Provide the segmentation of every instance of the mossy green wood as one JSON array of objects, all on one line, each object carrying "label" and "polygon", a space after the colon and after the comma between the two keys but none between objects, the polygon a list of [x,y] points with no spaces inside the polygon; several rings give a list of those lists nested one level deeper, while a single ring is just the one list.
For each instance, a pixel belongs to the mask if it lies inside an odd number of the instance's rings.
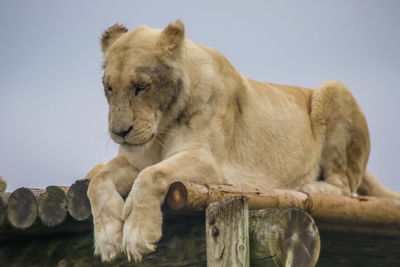
[{"label": "mossy green wood", "polygon": [[[25,230],[17,230],[10,225],[0,232],[0,266],[27,267],[31,266],[88,267],[94,266],[98,267],[125,266],[141,267],[160,266],[206,266],[205,216],[185,216],[167,213],[165,222],[163,226],[163,238],[158,244],[157,252],[145,256],[143,263],[129,263],[123,255],[111,263],[101,263],[100,258],[93,255],[93,241],[92,226],[90,221],[78,222],[67,216],[66,222],[54,227],[49,227],[37,224]],[[324,232],[320,232],[321,240],[321,253],[316,267],[335,266],[347,267],[360,266],[370,267],[385,266],[400,266],[400,239],[392,236],[371,235],[347,232]],[[263,231],[255,231],[253,223],[257,224],[260,229],[268,229],[262,215],[255,220],[251,210],[249,214],[250,244],[250,254],[251,266],[276,266],[270,253],[266,235],[262,235]],[[267,210],[265,216],[274,211]]]},{"label": "mossy green wood", "polygon": [[25,240],[0,241],[0,266],[26,267],[30,266],[53,267],[57,266],[92,267],[108,267],[121,266],[144,267],[157,266],[161,267],[170,266],[206,266],[206,247],[204,216],[179,218],[179,220],[169,219],[164,223],[164,234],[162,239],[158,244],[157,252],[145,256],[142,262],[138,263],[128,262],[126,257],[122,255],[110,263],[102,263],[99,257],[93,255],[93,235],[91,231],[71,234],[63,233],[42,237],[38,236],[29,238]]}]

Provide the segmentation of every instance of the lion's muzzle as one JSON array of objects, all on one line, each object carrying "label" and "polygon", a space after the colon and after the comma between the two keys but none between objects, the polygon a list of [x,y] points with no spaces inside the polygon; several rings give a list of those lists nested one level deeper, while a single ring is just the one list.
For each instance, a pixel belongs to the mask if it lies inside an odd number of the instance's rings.
[{"label": "lion's muzzle", "polygon": [[133,125],[130,125],[126,130],[124,129],[119,128],[113,129],[111,129],[112,133],[121,137],[124,138],[132,131],[133,131]]}]

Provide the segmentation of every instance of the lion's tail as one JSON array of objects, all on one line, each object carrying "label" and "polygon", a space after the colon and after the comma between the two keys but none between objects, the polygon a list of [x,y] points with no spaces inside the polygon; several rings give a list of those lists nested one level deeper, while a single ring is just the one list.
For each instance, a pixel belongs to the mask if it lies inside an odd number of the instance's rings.
[{"label": "lion's tail", "polygon": [[389,198],[398,199],[400,200],[400,194],[389,190],[379,183],[377,179],[370,173],[367,170],[360,185],[357,190],[357,193],[360,195],[372,196]]}]

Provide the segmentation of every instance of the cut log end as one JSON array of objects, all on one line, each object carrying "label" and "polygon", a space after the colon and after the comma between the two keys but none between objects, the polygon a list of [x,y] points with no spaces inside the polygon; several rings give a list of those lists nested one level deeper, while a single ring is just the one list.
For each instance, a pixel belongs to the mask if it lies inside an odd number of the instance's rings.
[{"label": "cut log end", "polygon": [[34,193],[30,190],[26,188],[19,188],[12,193],[9,198],[7,208],[7,213],[9,222],[16,228],[21,229],[25,229],[30,227],[35,221],[37,217],[38,211],[38,205]]},{"label": "cut log end", "polygon": [[167,206],[174,210],[179,210],[185,207],[185,206],[187,202],[187,198],[188,194],[185,185],[180,182],[174,182],[170,187],[167,196]]},{"label": "cut log end", "polygon": [[91,214],[90,202],[87,196],[87,191],[90,180],[86,179],[78,180],[73,184],[72,184],[68,192],[68,210],[71,216],[75,219],[79,221],[85,220],[89,218]]},{"label": "cut log end", "polygon": [[320,246],[320,239],[318,230],[312,218],[308,213],[301,209],[293,207],[284,207],[279,209],[270,210],[252,211],[249,216],[253,218],[250,225],[250,234],[258,243],[252,251],[252,258],[258,261],[263,259],[268,260],[272,258],[276,266],[293,266],[294,263],[298,264],[301,263],[301,266],[315,266],[319,256]]},{"label": "cut log end", "polygon": [[39,217],[44,224],[51,227],[61,224],[64,220],[66,216],[67,212],[67,197],[65,191],[61,188],[57,186],[48,186],[46,190],[41,196],[39,200],[39,208],[38,206]]}]

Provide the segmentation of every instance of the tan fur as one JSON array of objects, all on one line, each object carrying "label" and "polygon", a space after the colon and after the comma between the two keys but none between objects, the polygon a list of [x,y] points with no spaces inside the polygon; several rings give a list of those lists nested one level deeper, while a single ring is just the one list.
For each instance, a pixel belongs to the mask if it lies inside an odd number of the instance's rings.
[{"label": "tan fur", "polygon": [[6,191],[7,185],[6,181],[0,176],[0,192],[4,192]]},{"label": "tan fur", "polygon": [[[119,155],[104,167],[90,183],[88,194],[93,209],[95,241],[95,253],[100,254],[103,260],[110,260],[122,251],[130,258],[140,260],[142,255],[154,250],[156,242],[160,239],[162,218],[160,208],[170,184],[176,180],[264,188],[279,188],[347,195],[354,194],[362,181],[368,159],[370,145],[367,124],[361,109],[348,89],[339,81],[329,81],[322,84],[315,90],[253,81],[245,78],[217,51],[185,39],[183,24],[179,20],[161,31],[142,26],[128,33],[121,33],[120,28],[110,28],[101,43],[104,54],[104,81],[105,92],[109,105],[109,127],[111,138],[120,145]],[[129,194],[125,202],[120,195]]]},{"label": "tan fur", "polygon": [[98,164],[90,170],[88,174],[84,177],[87,179],[93,179],[103,168],[106,164],[105,163],[102,163]]}]

